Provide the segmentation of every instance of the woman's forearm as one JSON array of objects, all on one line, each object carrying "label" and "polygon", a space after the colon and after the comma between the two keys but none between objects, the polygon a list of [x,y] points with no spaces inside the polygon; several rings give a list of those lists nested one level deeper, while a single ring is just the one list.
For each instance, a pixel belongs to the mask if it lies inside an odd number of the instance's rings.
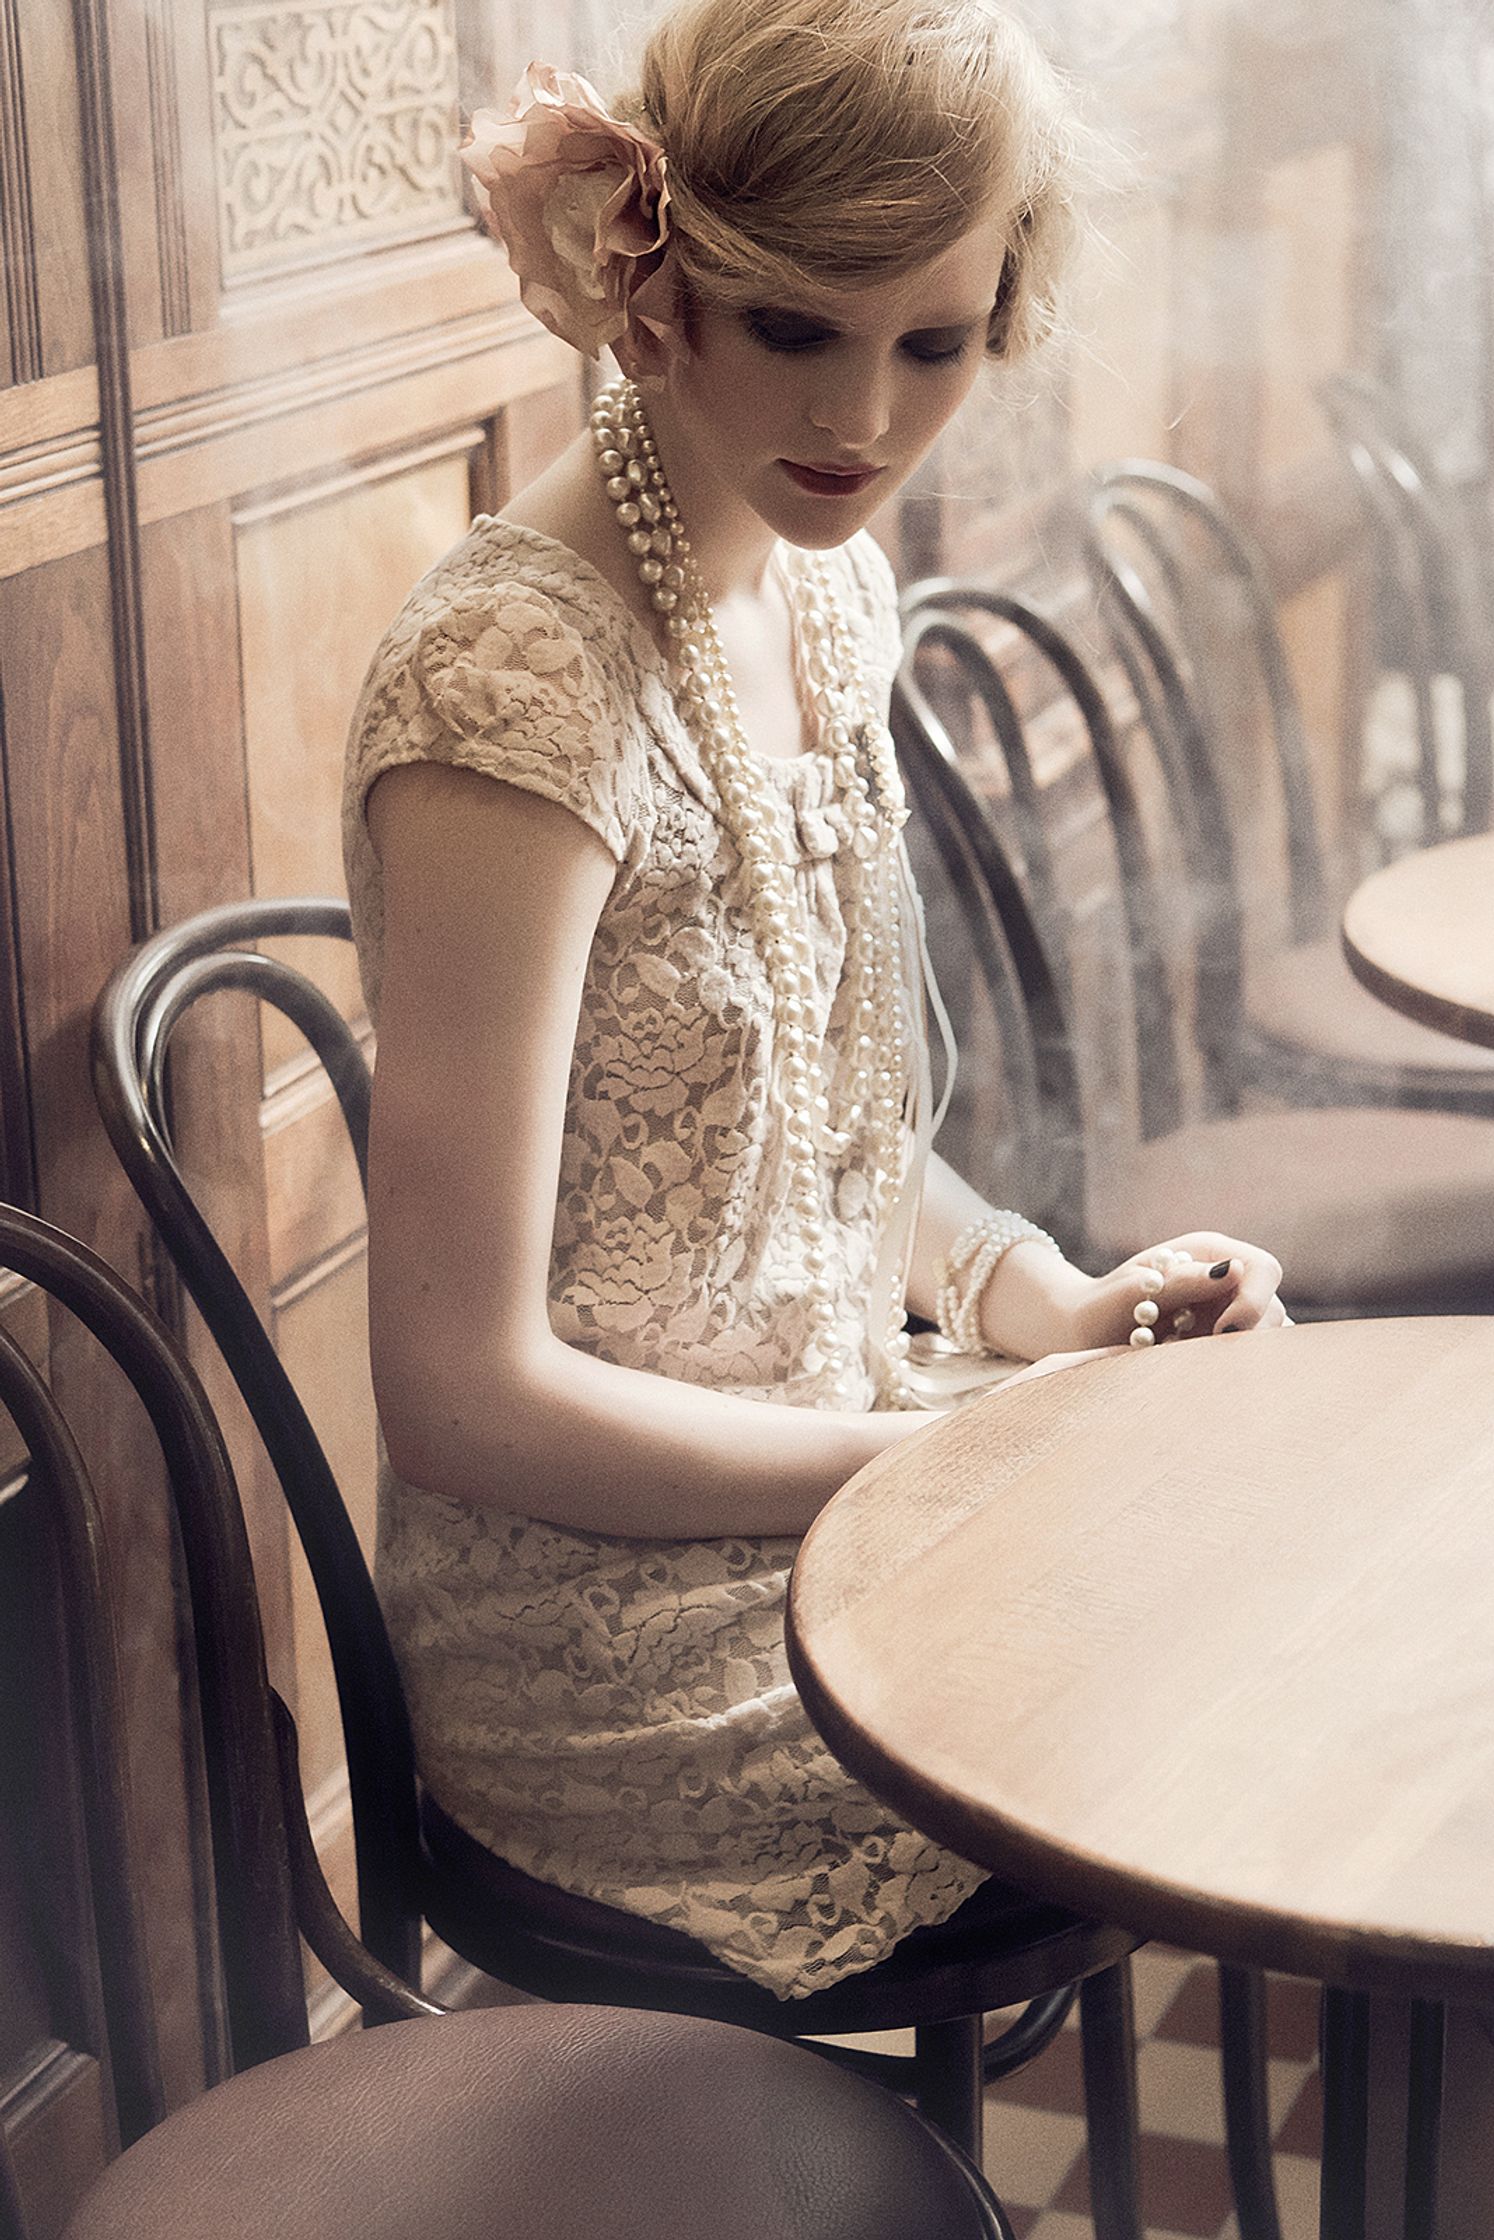
[{"label": "woman's forearm", "polygon": [[552,1338],[540,1341],[523,1362],[495,1361],[488,1374],[427,1372],[418,1385],[400,1374],[380,1381],[380,1406],[391,1463],[401,1476],[434,1492],[584,1530],[626,1537],[682,1539],[800,1535],[836,1489],[884,1448],[915,1433],[929,1419],[919,1414],[831,1411],[756,1400],[601,1360]]},{"label": "woman's forearm", "polygon": [[[1029,1361],[1073,1344],[1074,1313],[1092,1287],[1091,1279],[1046,1245],[1024,1242],[1004,1253],[982,1299],[981,1324],[983,1339],[992,1352]],[[938,1268],[964,1229],[993,1210],[985,1200],[937,1155],[929,1159],[909,1286],[909,1302],[919,1314],[934,1319]]]}]

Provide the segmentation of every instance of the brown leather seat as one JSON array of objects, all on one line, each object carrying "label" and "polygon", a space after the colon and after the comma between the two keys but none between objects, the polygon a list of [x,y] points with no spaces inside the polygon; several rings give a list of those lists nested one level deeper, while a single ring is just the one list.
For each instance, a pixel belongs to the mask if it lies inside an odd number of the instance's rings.
[{"label": "brown leather seat", "polygon": [[717,2023],[637,2011],[533,2005],[396,2023],[280,2057],[232,2078],[171,2117],[116,2161],[73,2218],[64,2240],[429,2240],[839,2240],[1001,2240],[1004,2232],[952,2149],[889,2094],[799,2047]]}]

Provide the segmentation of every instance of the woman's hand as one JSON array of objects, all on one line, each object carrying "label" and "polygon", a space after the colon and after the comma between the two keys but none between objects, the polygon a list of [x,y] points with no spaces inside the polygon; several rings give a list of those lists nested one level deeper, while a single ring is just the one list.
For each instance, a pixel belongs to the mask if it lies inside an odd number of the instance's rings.
[{"label": "woman's hand", "polygon": [[[1190,1232],[1138,1253],[1107,1274],[1087,1280],[1087,1289],[1074,1299],[1071,1310],[1073,1329],[1062,1350],[1086,1350],[1129,1343],[1134,1329],[1148,1327],[1155,1342],[1277,1327],[1289,1321],[1276,1290],[1282,1273],[1279,1261],[1262,1249],[1216,1232]],[[1148,1300],[1156,1309],[1155,1317],[1146,1310]]]}]

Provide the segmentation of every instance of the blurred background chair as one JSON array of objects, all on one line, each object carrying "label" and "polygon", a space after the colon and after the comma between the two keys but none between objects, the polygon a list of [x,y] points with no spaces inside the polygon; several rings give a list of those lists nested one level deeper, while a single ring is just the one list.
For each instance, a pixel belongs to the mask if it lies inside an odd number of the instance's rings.
[{"label": "blurred background chair", "polygon": [[[1228,848],[1223,804],[1206,785],[1177,831],[1177,788],[1166,768],[1168,665],[1137,665],[1137,708],[1115,721],[1099,675],[1072,639],[1021,599],[948,583],[930,590],[911,616],[897,709],[902,750],[935,755],[960,778],[979,768],[987,790],[962,783],[959,812],[992,878],[997,854],[1026,897],[1027,939],[1039,946],[1051,999],[1034,1029],[1050,1052],[1056,1036],[1068,1037],[1075,1082],[1050,1124],[1067,1132],[1080,1104],[1085,1183],[1057,1233],[1084,1265],[1106,1267],[1153,1240],[1196,1226],[1263,1241],[1283,1259],[1287,1302],[1298,1316],[1444,1310],[1488,1304],[1494,1284],[1494,1125],[1464,1113],[1352,1105],[1250,1108],[1238,1056],[1243,967],[1236,924],[1206,875],[1206,848]],[[1043,871],[1045,824],[1065,790],[1011,775],[992,806],[995,777],[1030,736],[1008,680],[1034,663],[1046,673],[1040,696],[1062,710],[1064,750],[1107,839],[1114,919],[1090,919],[1082,930]],[[1091,977],[1076,1011],[1081,930]],[[1119,941],[1101,941],[1095,928],[1117,922]],[[1073,1040],[1076,1015],[1091,1031]],[[998,816],[1014,836],[1002,847]]]},{"label": "blurred background chair", "polygon": [[[1089,510],[1089,552],[1101,615],[1157,750],[1173,819],[1186,843],[1198,948],[1209,973],[1210,1002],[1198,1025],[1221,1110],[1233,1109],[1244,1087],[1316,1105],[1372,1104],[1494,1114],[1494,1053],[1480,1052],[1396,1016],[1355,981],[1342,956],[1336,921],[1346,887],[1324,850],[1303,713],[1280,630],[1265,557],[1202,482],[1169,466],[1133,460],[1104,469],[1096,477]],[[1432,721],[1433,666],[1444,657],[1428,641],[1416,666],[1418,704]],[[1428,575],[1418,575],[1413,634],[1419,645],[1429,632]],[[1487,750],[1488,699],[1464,684],[1467,705],[1482,716]],[[1400,491],[1387,468],[1383,490]]]},{"label": "blurred background chair", "polygon": [[1494,740],[1491,736],[1491,697],[1494,693],[1494,539],[1486,486],[1455,494],[1404,429],[1394,401],[1380,384],[1362,373],[1344,372],[1319,386],[1318,402],[1355,481],[1377,544],[1376,632],[1382,667],[1403,679],[1412,708],[1412,755],[1386,737],[1391,727],[1371,720],[1363,774],[1368,829],[1382,861],[1405,848],[1487,828],[1494,803]]},{"label": "blurred background chair", "polygon": [[[117,2141],[127,2148],[71,2218],[68,2240],[260,2240],[391,2240],[417,2229],[437,2240],[483,2240],[496,2231],[560,2240],[598,2232],[637,2240],[1012,2240],[999,2206],[968,2160],[886,2091],[796,2046],[700,2019],[581,2007],[517,2006],[448,2014],[398,1980],[356,1941],[329,1899],[303,1814],[292,1719],[268,1685],[249,1554],[228,1457],[195,1373],[141,1300],[80,1244],[31,1216],[0,1206],[0,1266],[26,1277],[72,1313],[114,1357],[146,1407],[166,1460],[187,1572],[211,1830],[212,1880],[233,2029],[231,2076],[168,2117],[164,2110],[137,1884],[108,1549],[87,1469],[43,1378],[13,1338],[0,1331],[0,1398],[28,1452],[27,1497],[44,1510],[67,1618],[71,1699],[61,1722],[79,1741],[104,2024],[99,2053],[112,2080]],[[383,2027],[308,2047],[297,1923],[322,1960]]]},{"label": "blurred background chair", "polygon": [[[913,2057],[836,2046],[834,2059],[915,2095],[918,2107],[972,2155],[979,2154],[982,2084],[1033,2057],[1058,2030],[1079,1987],[1097,2234],[1101,2240],[1139,2240],[1135,2160],[1136,2103],[1126,1935],[989,1883],[948,1924],[915,1932],[881,1965],[800,2000],[782,2002],[680,1933],[536,1881],[488,1852],[420,1791],[403,1689],[372,1581],[328,1460],[270,1338],[186,1185],[171,1148],[166,1059],[173,1029],[212,990],[245,990],[292,1018],[324,1063],[342,1108],[361,1175],[366,1175],[369,1071],[347,1023],[307,978],[247,945],[282,935],[351,937],[345,904],[315,901],[259,901],[210,911],[145,943],[120,967],[98,1002],[94,1039],[95,1090],[111,1140],[242,1393],[277,1474],[312,1574],[336,1673],[353,1804],[361,1935],[396,1977],[418,1983],[423,1923],[484,1973],[541,1998],[660,2009],[738,2023],[779,2037],[914,2029]],[[983,2050],[982,2015],[1027,2002],[1023,2016]]]}]

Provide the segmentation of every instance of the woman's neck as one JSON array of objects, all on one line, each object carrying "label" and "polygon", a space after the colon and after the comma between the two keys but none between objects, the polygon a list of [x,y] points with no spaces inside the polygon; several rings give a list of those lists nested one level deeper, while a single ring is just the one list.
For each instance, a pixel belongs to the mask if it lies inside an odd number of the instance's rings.
[{"label": "woman's neck", "polygon": [[664,470],[707,595],[714,606],[736,596],[757,597],[762,594],[778,539],[757,513],[725,488],[708,458],[692,441],[688,426],[675,409],[663,385],[644,391],[644,405]]}]

